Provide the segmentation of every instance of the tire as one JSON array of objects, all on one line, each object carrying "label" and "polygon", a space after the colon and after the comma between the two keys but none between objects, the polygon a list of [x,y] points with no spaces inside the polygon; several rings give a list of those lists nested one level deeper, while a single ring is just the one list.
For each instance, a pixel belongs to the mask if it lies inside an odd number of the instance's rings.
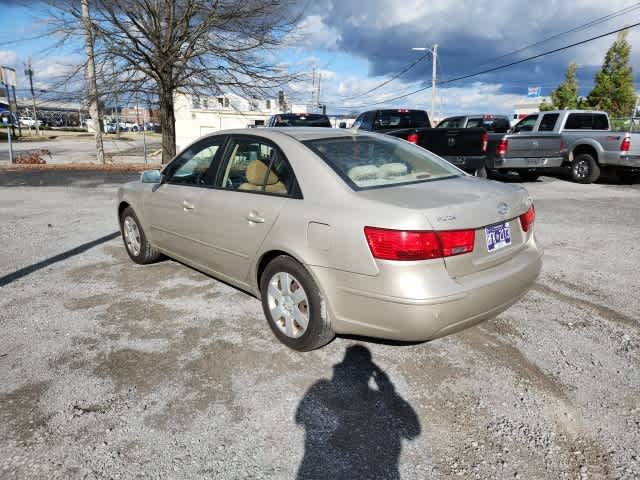
[{"label": "tire", "polygon": [[576,156],[571,164],[571,177],[573,181],[583,184],[589,184],[595,182],[600,176],[600,168],[595,159],[589,154],[584,153]]},{"label": "tire", "polygon": [[135,263],[142,264],[148,264],[157,261],[161,255],[159,251],[152,246],[148,241],[140,223],[131,207],[126,207],[121,216],[120,221],[120,227],[125,248],[129,256]]},{"label": "tire", "polygon": [[482,166],[474,171],[473,174],[475,177],[482,178],[487,178],[488,175],[487,170],[485,166]]},{"label": "tire", "polygon": [[[284,344],[290,348],[299,351],[310,351],[323,346],[331,341],[335,336],[330,323],[321,293],[313,279],[306,269],[294,259],[285,255],[281,255],[272,260],[266,267],[260,279],[260,287],[263,310],[268,323],[275,336]],[[306,326],[296,320],[307,320]],[[294,296],[301,288],[302,292]]]},{"label": "tire", "polygon": [[529,182],[533,182],[537,181],[540,176],[539,172],[534,171],[530,171],[522,170],[524,171],[519,171],[518,173],[522,181]]}]

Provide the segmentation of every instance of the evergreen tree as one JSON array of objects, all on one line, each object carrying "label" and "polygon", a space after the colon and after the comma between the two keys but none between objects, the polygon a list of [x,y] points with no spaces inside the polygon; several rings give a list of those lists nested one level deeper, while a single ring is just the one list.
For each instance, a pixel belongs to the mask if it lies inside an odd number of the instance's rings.
[{"label": "evergreen tree", "polygon": [[565,75],[565,79],[551,95],[553,105],[558,109],[576,109],[578,106],[578,97],[579,89],[576,77],[577,64],[572,62],[568,67]]},{"label": "evergreen tree", "polygon": [[617,38],[606,54],[603,66],[595,75],[595,84],[587,99],[588,103],[592,108],[607,111],[611,117],[616,118],[629,117],[633,108],[635,100],[634,82],[632,69],[630,65],[630,56],[631,46],[626,39],[627,30],[619,33]]},{"label": "evergreen tree", "polygon": [[544,100],[540,103],[539,108],[540,111],[546,111],[555,110],[556,108],[553,103],[547,103],[546,99],[542,99]]}]

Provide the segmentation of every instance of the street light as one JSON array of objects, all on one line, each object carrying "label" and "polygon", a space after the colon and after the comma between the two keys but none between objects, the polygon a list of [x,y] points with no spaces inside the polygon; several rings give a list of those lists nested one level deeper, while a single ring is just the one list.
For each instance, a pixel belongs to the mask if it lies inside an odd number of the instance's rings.
[{"label": "street light", "polygon": [[425,47],[413,47],[412,50],[415,51],[429,51],[432,55],[432,98],[431,105],[430,120],[433,121],[435,112],[436,86],[436,75],[437,55],[437,51],[438,45],[435,43],[432,49]]}]

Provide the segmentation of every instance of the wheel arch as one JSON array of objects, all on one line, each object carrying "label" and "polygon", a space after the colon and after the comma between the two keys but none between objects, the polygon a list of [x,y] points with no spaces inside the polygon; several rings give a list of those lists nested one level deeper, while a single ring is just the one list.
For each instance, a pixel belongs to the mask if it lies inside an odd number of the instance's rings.
[{"label": "wheel arch", "polygon": [[590,154],[599,165],[600,152],[598,147],[594,143],[590,142],[584,142],[578,144],[573,147],[572,152],[572,158],[575,159],[577,155],[586,154]]}]

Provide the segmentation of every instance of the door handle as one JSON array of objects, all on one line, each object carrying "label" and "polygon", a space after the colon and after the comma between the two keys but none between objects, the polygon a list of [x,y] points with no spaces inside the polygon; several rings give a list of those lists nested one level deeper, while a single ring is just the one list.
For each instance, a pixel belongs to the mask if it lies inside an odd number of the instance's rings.
[{"label": "door handle", "polygon": [[190,203],[185,200],[182,205],[183,205],[184,212],[189,211],[194,209],[194,205]]},{"label": "door handle", "polygon": [[262,217],[260,217],[258,213],[254,211],[251,211],[245,218],[251,223],[264,223],[265,219]]}]

